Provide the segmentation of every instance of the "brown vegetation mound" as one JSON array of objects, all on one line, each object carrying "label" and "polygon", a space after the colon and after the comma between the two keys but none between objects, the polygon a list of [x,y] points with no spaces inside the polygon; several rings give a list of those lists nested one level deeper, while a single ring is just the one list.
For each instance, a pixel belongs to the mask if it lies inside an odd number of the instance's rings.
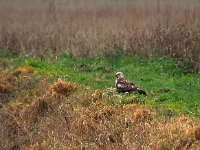
[{"label": "brown vegetation mound", "polygon": [[[3,149],[54,149],[62,150],[67,149],[92,149],[99,150],[106,149],[147,150],[154,150],[173,149],[177,150],[188,149],[195,150],[200,147],[200,132],[199,121],[193,121],[190,117],[176,116],[164,117],[158,114],[152,109],[144,105],[134,104],[117,104],[112,106],[107,104],[108,100],[118,100],[111,95],[116,94],[111,91],[103,92],[98,90],[94,91],[90,89],[84,88],[77,90],[77,85],[60,79],[51,85],[50,91],[45,89],[50,85],[50,81],[38,77],[36,81],[32,75],[31,78],[27,80],[16,80],[17,84],[13,84],[15,87],[17,92],[12,95],[10,103],[5,104],[0,110],[0,146]],[[15,78],[20,78],[20,76]]]},{"label": "brown vegetation mound", "polygon": [[8,87],[6,87],[2,85],[0,85],[0,93],[10,93],[10,88]]},{"label": "brown vegetation mound", "polygon": [[76,91],[77,90],[77,86],[76,84],[64,81],[65,80],[58,79],[57,83],[56,81],[53,85],[51,85],[50,89],[52,96],[56,97],[60,97],[64,96],[66,97],[70,95]]},{"label": "brown vegetation mound", "polygon": [[27,74],[35,72],[34,71],[32,67],[22,67],[15,70],[15,71],[11,73],[11,77],[12,76],[16,77],[20,75],[26,75]]},{"label": "brown vegetation mound", "polygon": [[38,99],[34,101],[31,104],[24,107],[21,112],[21,117],[25,120],[27,120],[31,122],[32,123],[37,122],[39,118],[39,117],[43,117],[48,110],[49,107],[47,102],[43,99]]}]

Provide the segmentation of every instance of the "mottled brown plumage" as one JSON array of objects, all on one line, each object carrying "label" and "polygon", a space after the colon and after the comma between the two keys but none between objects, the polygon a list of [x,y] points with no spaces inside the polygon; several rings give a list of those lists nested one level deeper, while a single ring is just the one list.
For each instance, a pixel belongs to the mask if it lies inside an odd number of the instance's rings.
[{"label": "mottled brown plumage", "polygon": [[141,94],[146,95],[146,92],[145,91],[140,89],[136,86],[135,85],[134,83],[128,80],[126,80],[122,72],[117,72],[116,75],[116,88],[118,92],[120,92],[127,93],[125,92],[132,93],[137,93]]}]

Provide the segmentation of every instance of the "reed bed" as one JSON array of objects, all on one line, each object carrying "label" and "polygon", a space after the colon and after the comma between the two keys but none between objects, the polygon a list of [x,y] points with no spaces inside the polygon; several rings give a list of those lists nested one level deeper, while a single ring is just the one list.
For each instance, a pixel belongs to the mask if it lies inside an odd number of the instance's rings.
[{"label": "reed bed", "polygon": [[73,1],[67,0],[47,0],[43,1],[39,0],[33,1],[15,0],[13,1],[4,1],[0,2],[0,48],[13,53],[23,55],[31,54],[42,57],[59,55],[65,51],[69,52],[76,56],[83,57],[91,57],[102,54],[108,56],[119,56],[144,55],[150,58],[159,55],[166,55],[175,58],[180,58],[189,62],[194,71],[199,71],[200,51],[199,40],[200,42],[200,3],[195,1],[160,1],[162,0],[152,1],[139,0],[131,1],[127,0],[122,2],[118,1],[83,1],[77,0]]}]

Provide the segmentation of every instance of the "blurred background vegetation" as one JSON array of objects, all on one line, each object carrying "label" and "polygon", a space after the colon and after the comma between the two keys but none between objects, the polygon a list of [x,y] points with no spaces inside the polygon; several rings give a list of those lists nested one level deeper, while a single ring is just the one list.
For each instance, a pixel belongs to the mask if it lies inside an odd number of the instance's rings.
[{"label": "blurred background vegetation", "polygon": [[80,57],[92,57],[100,54],[107,56],[123,55],[125,56],[142,55],[150,58],[159,55],[163,55],[179,59],[188,65],[187,72],[199,72],[200,68],[199,62],[200,60],[200,5],[199,1],[194,0],[190,1],[184,0],[167,1],[157,0],[127,0],[123,1],[117,0],[105,0],[101,1],[93,0],[88,0],[84,1],[78,0],[39,0],[31,1],[19,0],[9,1],[4,0],[0,2],[0,48],[18,55],[31,55],[41,57],[58,56],[64,51],[69,51],[72,55]]}]

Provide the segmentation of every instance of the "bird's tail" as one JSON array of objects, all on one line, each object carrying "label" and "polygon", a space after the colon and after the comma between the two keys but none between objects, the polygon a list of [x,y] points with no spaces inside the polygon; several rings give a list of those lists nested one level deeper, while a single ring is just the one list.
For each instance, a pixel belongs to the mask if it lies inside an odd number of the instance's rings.
[{"label": "bird's tail", "polygon": [[146,96],[147,94],[144,90],[140,89],[137,90],[138,93]]}]

